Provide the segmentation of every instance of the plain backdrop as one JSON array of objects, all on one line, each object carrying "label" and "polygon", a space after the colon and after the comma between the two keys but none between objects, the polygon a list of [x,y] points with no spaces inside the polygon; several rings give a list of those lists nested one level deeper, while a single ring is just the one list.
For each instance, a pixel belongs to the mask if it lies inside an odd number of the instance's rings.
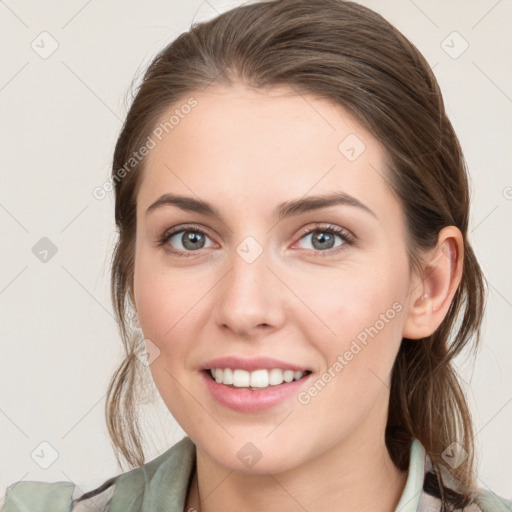
[{"label": "plain backdrop", "polygon": [[[155,54],[194,22],[202,21],[243,2],[184,0],[154,0],[139,2],[81,0],[36,2],[8,0],[0,2],[0,141],[0,221],[2,256],[0,268],[0,432],[0,483],[3,489],[17,480],[74,481],[86,490],[119,472],[103,421],[107,384],[122,354],[109,296],[109,264],[115,238],[112,194],[100,201],[92,195],[93,189],[108,180],[113,149],[129,104],[132,80],[140,75]],[[482,347],[475,363],[465,357],[456,361],[464,378],[475,422],[479,485],[511,498],[512,492],[512,274],[510,267],[512,259],[512,74],[510,65],[512,13],[511,0],[363,0],[363,4],[383,14],[419,48],[433,68],[443,91],[448,114],[462,143],[470,171],[472,202],[470,238],[490,285]],[[159,399],[144,415],[148,461],[185,435]]]}]

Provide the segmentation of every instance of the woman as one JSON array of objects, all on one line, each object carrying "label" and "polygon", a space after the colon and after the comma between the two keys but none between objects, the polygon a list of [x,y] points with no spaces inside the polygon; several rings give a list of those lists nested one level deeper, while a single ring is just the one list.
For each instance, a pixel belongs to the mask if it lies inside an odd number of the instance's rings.
[{"label": "woman", "polygon": [[[378,14],[357,4],[338,0],[283,0],[248,4],[225,13],[184,33],[153,60],[132,104],[115,149],[112,176],[116,195],[115,216],[120,235],[112,263],[112,296],[127,355],[108,387],[107,422],[115,449],[132,468],[83,496],[72,483],[45,484],[25,481],[9,487],[4,512],[35,506],[47,510],[172,511],[264,510],[509,511],[512,503],[478,487],[474,477],[473,432],[468,406],[452,364],[453,358],[478,338],[484,307],[484,278],[468,239],[469,195],[465,163],[434,76],[418,50]],[[154,381],[163,401],[188,436],[154,460],[145,464],[136,413],[141,343]]]}]

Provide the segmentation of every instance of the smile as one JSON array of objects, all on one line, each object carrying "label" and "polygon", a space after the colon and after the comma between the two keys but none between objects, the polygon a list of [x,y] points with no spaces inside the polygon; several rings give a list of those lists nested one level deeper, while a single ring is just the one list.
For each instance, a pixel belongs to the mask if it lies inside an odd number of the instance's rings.
[{"label": "smile", "polygon": [[209,395],[218,404],[229,409],[243,413],[261,413],[297,396],[309,383],[315,375],[310,371],[284,370],[276,368],[270,369],[261,369],[250,371],[226,368],[222,369],[217,368],[213,369],[206,369],[200,372],[204,384]]},{"label": "smile", "polygon": [[302,371],[284,370],[279,368],[265,369],[260,369],[252,371],[247,371],[242,369],[216,368],[209,370],[211,377],[218,383],[236,388],[261,389],[271,386],[281,385],[284,382],[288,383],[299,380],[306,374],[312,372],[306,371]]}]

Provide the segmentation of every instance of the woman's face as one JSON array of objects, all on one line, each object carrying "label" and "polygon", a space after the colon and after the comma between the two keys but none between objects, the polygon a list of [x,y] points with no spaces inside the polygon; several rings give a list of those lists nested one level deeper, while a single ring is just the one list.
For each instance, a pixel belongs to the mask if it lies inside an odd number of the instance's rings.
[{"label": "woman's face", "polygon": [[[179,111],[168,133],[151,137],[157,143],[149,152],[137,200],[137,228],[134,282],[134,298],[140,324],[147,342],[154,381],[170,412],[202,452],[224,467],[247,472],[273,472],[292,468],[328,451],[358,443],[382,443],[387,415],[391,369],[401,342],[411,286],[406,250],[404,218],[386,178],[384,148],[346,111],[329,102],[281,88],[266,93],[237,86],[195,94],[192,109],[176,105],[161,117],[164,122]],[[309,370],[299,381],[250,390],[214,382],[204,367],[236,368],[236,383],[265,386],[265,374],[278,380],[291,374],[276,371],[245,374],[247,360],[258,370],[279,369],[288,366]],[[166,194],[184,199],[154,204]],[[223,357],[239,358],[244,361],[208,363]],[[164,243],[158,243],[172,228],[173,232]],[[258,361],[254,358],[274,358],[278,362]],[[229,371],[221,374],[229,381]]]}]

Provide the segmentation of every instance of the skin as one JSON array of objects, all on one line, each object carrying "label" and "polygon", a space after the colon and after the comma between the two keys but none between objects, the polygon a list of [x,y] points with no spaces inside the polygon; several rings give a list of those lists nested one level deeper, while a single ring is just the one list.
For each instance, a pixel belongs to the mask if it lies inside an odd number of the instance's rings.
[{"label": "skin", "polygon": [[[462,275],[463,236],[453,225],[440,231],[438,246],[425,256],[426,279],[409,271],[403,210],[386,181],[386,149],[343,108],[312,96],[301,96],[285,87],[264,92],[237,85],[230,88],[211,88],[194,96],[199,104],[149,153],[137,198],[137,234],[132,296],[143,334],[159,352],[150,367],[157,389],[172,415],[197,446],[197,464],[186,505],[202,511],[377,511],[394,511],[408,476],[393,465],[384,438],[389,398],[390,373],[402,338],[418,339],[432,334],[446,314]],[[210,396],[199,374],[199,366],[212,358],[232,354],[247,357],[265,355],[307,366],[320,378],[365,328],[371,326],[397,302],[402,308],[306,406],[293,397],[268,410],[256,413],[240,413],[223,407]],[[373,211],[375,216],[353,206],[336,205],[278,220],[272,214],[280,202],[341,190],[359,199]],[[162,194],[171,192],[207,201],[220,210],[222,220],[169,205],[145,212]],[[162,246],[157,241],[171,227],[193,223],[207,234],[204,247],[192,251],[181,244],[183,232]],[[336,235],[333,249],[313,243],[311,231],[326,223],[349,230],[357,239],[335,254],[344,241]],[[349,134],[356,134],[366,148],[355,161],[349,161],[337,147]],[[264,251],[250,264],[236,253],[237,246],[250,234]],[[245,467],[236,454],[249,441],[261,451],[261,459],[251,467]],[[177,105],[161,117],[167,120]],[[172,249],[189,257],[172,254]]]}]

